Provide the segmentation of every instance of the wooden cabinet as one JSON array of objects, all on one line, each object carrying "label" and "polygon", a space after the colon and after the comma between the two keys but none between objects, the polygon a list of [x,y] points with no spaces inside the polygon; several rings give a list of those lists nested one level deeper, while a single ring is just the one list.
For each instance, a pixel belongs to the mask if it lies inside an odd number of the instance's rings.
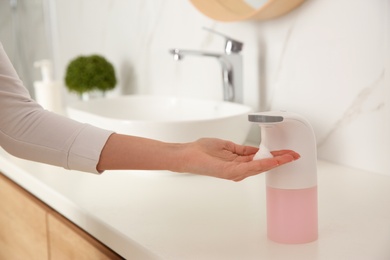
[{"label": "wooden cabinet", "polygon": [[48,259],[48,251],[47,234],[46,219],[47,211],[44,206],[44,204],[0,174],[0,259]]},{"label": "wooden cabinet", "polygon": [[123,259],[108,248],[60,215],[57,213],[50,213],[47,220],[48,224],[48,237],[50,252],[50,258],[53,259],[92,259],[96,260]]},{"label": "wooden cabinet", "polygon": [[59,260],[64,259],[92,259],[96,260],[113,259],[122,259],[120,256],[82,230],[42,202],[1,174],[0,175],[0,259],[40,259],[38,260],[51,259]]}]

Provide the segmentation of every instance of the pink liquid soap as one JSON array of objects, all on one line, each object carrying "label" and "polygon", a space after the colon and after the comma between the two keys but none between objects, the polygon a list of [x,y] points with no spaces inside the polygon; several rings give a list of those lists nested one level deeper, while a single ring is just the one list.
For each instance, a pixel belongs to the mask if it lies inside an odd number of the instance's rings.
[{"label": "pink liquid soap", "polygon": [[267,226],[268,238],[278,243],[291,244],[297,244],[308,243],[317,240],[318,236],[318,221],[317,198],[317,186],[304,189],[280,189],[267,187]]}]

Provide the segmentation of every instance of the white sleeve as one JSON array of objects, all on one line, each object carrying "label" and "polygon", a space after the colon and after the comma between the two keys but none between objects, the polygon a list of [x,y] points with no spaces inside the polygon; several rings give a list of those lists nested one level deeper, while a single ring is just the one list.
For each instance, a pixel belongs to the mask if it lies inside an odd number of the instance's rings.
[{"label": "white sleeve", "polygon": [[98,173],[96,168],[100,157],[101,152],[108,138],[113,132],[95,127],[90,125],[81,123],[45,110],[31,98],[27,90],[23,85],[7,56],[0,41],[0,146],[12,155],[25,159],[63,167],[69,169]]}]

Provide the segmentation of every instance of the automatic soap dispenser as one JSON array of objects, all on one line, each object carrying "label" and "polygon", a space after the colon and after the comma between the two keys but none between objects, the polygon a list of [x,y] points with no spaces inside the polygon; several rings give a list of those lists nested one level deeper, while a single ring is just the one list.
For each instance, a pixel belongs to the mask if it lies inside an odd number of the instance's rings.
[{"label": "automatic soap dispenser", "polygon": [[301,155],[300,159],[273,169],[266,173],[267,221],[267,231],[269,239],[279,243],[292,244],[298,244],[311,242],[317,240],[318,236],[317,184],[317,168],[316,143],[313,129],[307,120],[298,114],[281,111],[270,111],[250,114],[248,117],[249,121],[259,124],[261,131],[261,143],[271,150],[291,149],[297,152]]}]

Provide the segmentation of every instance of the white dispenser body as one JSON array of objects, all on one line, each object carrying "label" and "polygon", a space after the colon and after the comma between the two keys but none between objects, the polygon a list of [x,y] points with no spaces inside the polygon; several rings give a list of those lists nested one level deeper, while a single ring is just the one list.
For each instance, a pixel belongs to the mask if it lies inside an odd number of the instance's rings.
[{"label": "white dispenser body", "polygon": [[269,112],[269,114],[282,116],[284,121],[275,123],[261,123],[261,135],[262,143],[271,150],[275,150],[290,149],[295,151],[301,155],[300,159],[272,170],[267,173],[267,185],[271,187],[283,189],[299,189],[312,187],[317,185],[317,161],[315,136],[311,126],[305,119],[295,114],[284,112]]},{"label": "white dispenser body", "polygon": [[278,167],[271,170],[266,173],[267,196],[267,223],[268,237],[272,240],[281,243],[294,244],[307,243],[316,240],[318,236],[317,190],[317,165],[316,144],[314,132],[308,121],[301,116],[293,113],[281,111],[271,111],[269,112],[254,113],[249,115],[249,121],[260,124],[261,130],[261,141],[264,146],[268,147],[271,151],[276,150],[290,149],[299,153],[301,158],[293,162]]}]

